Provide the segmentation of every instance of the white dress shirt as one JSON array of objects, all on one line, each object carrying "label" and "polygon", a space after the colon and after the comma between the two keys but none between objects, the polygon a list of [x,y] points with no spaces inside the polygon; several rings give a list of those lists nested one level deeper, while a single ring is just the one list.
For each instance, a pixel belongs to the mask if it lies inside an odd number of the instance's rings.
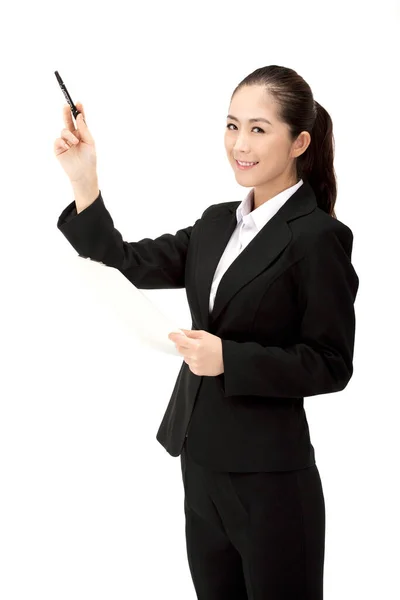
[{"label": "white dress shirt", "polygon": [[236,227],[223,253],[216,269],[210,291],[209,306],[210,314],[212,310],[217,290],[220,281],[222,277],[231,264],[239,254],[251,241],[262,228],[277,212],[283,205],[303,183],[302,178],[300,181],[286,189],[267,201],[257,208],[253,210],[254,196],[254,187],[252,189],[238,207],[236,211],[237,223]]}]

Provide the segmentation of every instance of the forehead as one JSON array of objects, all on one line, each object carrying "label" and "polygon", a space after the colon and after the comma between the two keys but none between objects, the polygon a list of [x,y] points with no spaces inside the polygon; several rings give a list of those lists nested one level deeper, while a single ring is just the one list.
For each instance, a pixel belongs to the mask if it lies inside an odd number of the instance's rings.
[{"label": "forehead", "polygon": [[244,86],[237,91],[232,98],[229,108],[229,112],[241,120],[247,120],[248,118],[259,117],[264,117],[270,120],[271,122],[276,121],[276,106],[271,97],[266,90],[264,86],[254,85],[250,86]]}]

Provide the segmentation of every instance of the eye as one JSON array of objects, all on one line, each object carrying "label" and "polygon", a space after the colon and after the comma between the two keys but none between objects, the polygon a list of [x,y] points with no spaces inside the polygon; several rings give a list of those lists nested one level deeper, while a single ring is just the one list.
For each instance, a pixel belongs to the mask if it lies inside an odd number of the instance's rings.
[{"label": "eye", "polygon": [[[230,124],[227,124],[226,128],[231,131],[233,130],[229,129],[231,125],[235,127],[237,126],[232,123],[228,123]],[[260,132],[265,133],[264,130],[263,130],[259,127],[253,127],[253,129],[258,129]]]}]

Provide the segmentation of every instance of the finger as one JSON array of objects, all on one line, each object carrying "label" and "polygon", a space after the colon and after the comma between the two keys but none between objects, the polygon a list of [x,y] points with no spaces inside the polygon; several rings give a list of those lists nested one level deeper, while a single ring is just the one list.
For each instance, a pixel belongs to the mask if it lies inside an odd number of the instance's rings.
[{"label": "finger", "polygon": [[63,117],[65,126],[69,131],[74,132],[75,130],[76,129],[72,119],[72,115],[71,110],[69,104],[64,104],[63,109]]},{"label": "finger", "polygon": [[83,116],[86,123],[86,117],[85,113],[84,108],[81,102],[80,103],[79,101],[75,103],[77,109]]},{"label": "finger", "polygon": [[180,342],[176,342],[175,344],[178,350],[183,353],[187,353],[188,351],[192,351],[192,349],[189,345],[185,345]]},{"label": "finger", "polygon": [[79,101],[77,104],[77,108],[82,108],[82,110],[81,114],[83,118],[78,115],[78,116],[76,121],[78,130],[81,137],[82,141],[89,143],[94,144],[94,140],[92,135],[88,128],[87,124],[85,120],[85,113],[84,113],[82,104]]},{"label": "finger", "polygon": [[70,146],[61,138],[57,138],[54,143],[54,150],[56,155],[57,155],[64,152],[69,149]]},{"label": "finger", "polygon": [[169,339],[183,347],[188,347],[190,347],[187,345],[185,346],[185,343],[188,344],[189,343],[187,337],[182,334],[172,333],[174,334],[169,334]]},{"label": "finger", "polygon": [[68,142],[73,145],[77,144],[79,141],[79,140],[72,132],[67,129],[64,128],[61,132],[61,138],[67,142]]}]

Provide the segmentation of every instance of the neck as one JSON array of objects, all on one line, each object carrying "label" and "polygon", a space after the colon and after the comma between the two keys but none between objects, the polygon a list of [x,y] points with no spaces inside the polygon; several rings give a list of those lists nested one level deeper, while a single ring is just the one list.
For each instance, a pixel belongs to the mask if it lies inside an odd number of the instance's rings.
[{"label": "neck", "polygon": [[280,181],[272,182],[268,182],[267,184],[254,187],[254,191],[253,210],[257,208],[263,204],[283,191],[291,187],[297,183],[300,179],[293,178],[289,181],[284,182]]}]

